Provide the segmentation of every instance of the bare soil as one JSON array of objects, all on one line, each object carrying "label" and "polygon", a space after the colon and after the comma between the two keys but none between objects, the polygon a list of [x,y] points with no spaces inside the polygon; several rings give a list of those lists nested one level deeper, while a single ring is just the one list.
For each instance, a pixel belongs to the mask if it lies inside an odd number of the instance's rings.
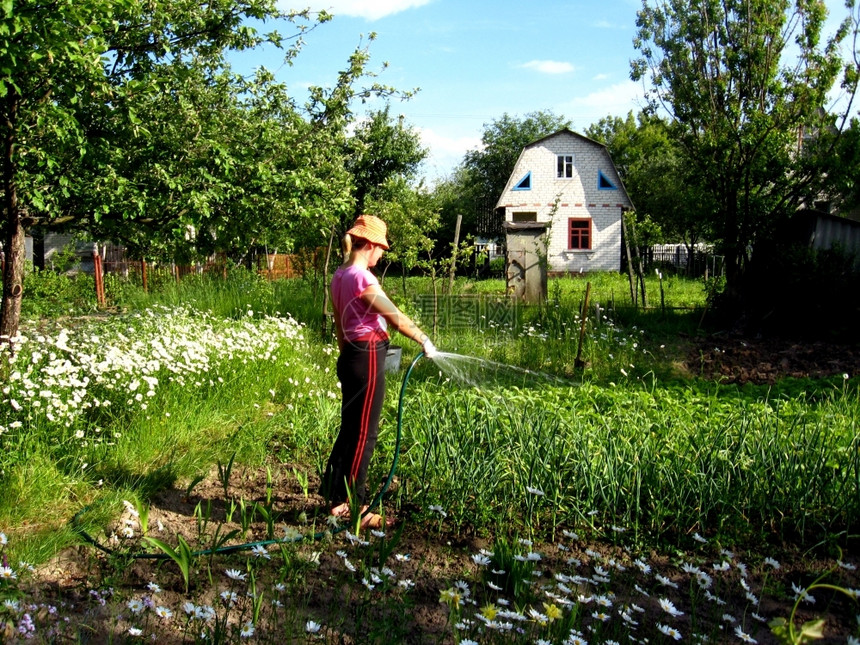
[{"label": "bare soil", "polygon": [[860,374],[860,344],[852,344],[779,338],[750,337],[734,334],[720,334],[697,340],[688,352],[686,366],[690,373],[700,374],[706,379],[730,383],[773,384],[782,379],[789,378],[801,379],[805,378],[852,377]]},{"label": "bare soil", "polygon": [[[363,536],[371,546],[352,545],[343,534],[290,546],[291,560],[285,601],[296,601],[294,618],[299,632],[307,619],[326,626],[319,640],[329,643],[452,643],[449,610],[440,600],[440,593],[458,580],[475,581],[478,568],[470,557],[483,549],[492,550],[492,542],[465,529],[454,530],[439,522],[415,519],[422,509],[391,509],[398,517],[398,526],[388,530],[386,540],[398,540],[392,553],[409,555],[409,561],[387,560],[398,579],[411,579],[415,586],[408,592],[363,592],[361,573],[346,574],[340,549],[355,563],[370,561],[380,540],[367,532]],[[714,565],[726,559],[717,545],[706,545],[696,554],[646,552],[635,554],[604,539],[570,540],[558,535],[556,542],[522,547],[523,554],[535,550],[543,556],[538,568],[546,572],[535,584],[554,585],[553,573],[590,576],[598,565],[611,572],[615,607],[633,602],[646,608],[650,617],[663,618],[657,599],[668,598],[686,614],[670,623],[684,634],[709,630],[713,642],[738,642],[733,624],[720,622],[725,613],[745,620],[747,633],[753,629],[758,643],[777,643],[766,627],[749,617],[752,610],[769,619],[790,616],[793,603],[792,583],[808,585],[817,575],[834,567],[832,558],[823,559],[816,551],[802,553],[786,543],[773,555],[733,551],[730,571],[715,572]],[[218,605],[217,593],[231,583],[222,573],[229,568],[244,570],[251,553],[248,549],[200,560],[188,595],[177,567],[171,561],[137,560],[109,556],[86,545],[66,550],[36,573],[39,594],[46,600],[67,602],[68,611],[88,627],[88,642],[122,641],[133,622],[125,609],[126,599],[148,595],[147,584],[157,580],[163,590],[153,600],[179,611],[185,599]],[[176,545],[176,535],[182,535],[193,548],[206,548],[220,524],[221,535],[242,529],[235,517],[227,523],[223,489],[214,470],[188,494],[179,487],[163,491],[152,500],[148,534]],[[287,526],[306,534],[325,526],[325,507],[321,498],[304,495],[292,475],[292,465],[272,465],[275,474],[273,506],[278,512],[275,537],[281,539]],[[822,617],[827,621],[823,643],[842,643],[855,631],[860,604],[833,590],[816,590],[814,605],[802,604],[796,618],[796,624]],[[680,569],[683,562],[695,563],[716,580],[715,593],[727,603],[710,611],[709,626],[691,623],[689,596],[694,581]],[[229,494],[248,503],[265,501],[267,476],[265,468],[234,473]],[[142,549],[139,539],[110,538],[127,526],[139,527],[139,521],[127,510],[94,539],[120,554]],[[272,558],[259,572],[257,586],[270,594],[274,584],[286,578],[276,546],[268,545]],[[264,612],[256,633],[267,642],[280,642],[283,626]],[[160,625],[152,640],[167,643],[192,642],[175,621],[175,626]],[[258,520],[226,545],[269,540],[265,524]],[[749,607],[737,563],[747,565],[749,586],[761,599],[760,607]],[[854,589],[860,588],[858,572],[839,569],[829,579]],[[112,587],[115,600],[103,608],[94,604],[89,590]],[[478,608],[499,595],[470,581]],[[390,637],[371,637],[366,622],[370,617],[393,630]],[[643,557],[654,570],[644,577],[632,563],[636,557]],[[654,582],[657,573],[679,584],[678,590]],[[775,557],[782,566],[776,572],[762,562],[765,555]],[[572,585],[578,594],[593,595],[601,593],[598,588]],[[200,532],[200,508],[204,508],[210,524]],[[634,583],[652,590],[649,598],[634,590]],[[857,553],[843,555],[845,560],[860,565]],[[654,638],[653,626],[646,624],[641,633]],[[216,582],[210,586],[206,565],[210,565]],[[569,564],[569,557],[582,561],[579,566]],[[548,599],[537,593],[535,605]],[[592,605],[585,607],[587,616],[596,608]]]}]

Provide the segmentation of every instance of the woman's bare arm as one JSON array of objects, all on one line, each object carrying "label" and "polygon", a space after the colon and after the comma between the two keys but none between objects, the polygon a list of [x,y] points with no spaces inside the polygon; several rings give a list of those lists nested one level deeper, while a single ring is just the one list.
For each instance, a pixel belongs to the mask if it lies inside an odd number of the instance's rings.
[{"label": "woman's bare arm", "polygon": [[371,285],[362,292],[361,299],[368,304],[372,311],[383,316],[388,323],[402,334],[419,344],[423,344],[428,337],[408,316],[399,310],[378,285]]}]

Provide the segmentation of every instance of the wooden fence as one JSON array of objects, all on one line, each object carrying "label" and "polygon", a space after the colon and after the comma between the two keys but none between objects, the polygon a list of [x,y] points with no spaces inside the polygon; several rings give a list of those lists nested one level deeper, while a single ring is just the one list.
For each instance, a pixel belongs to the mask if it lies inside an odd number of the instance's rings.
[{"label": "wooden fence", "polygon": [[[133,283],[138,284],[146,291],[168,281],[177,282],[192,275],[205,275],[227,279],[228,263],[226,256],[221,254],[210,257],[207,261],[192,264],[164,263],[156,263],[127,258],[123,247],[94,247],[92,255],[92,267],[98,304],[103,308],[106,304],[104,278],[106,274],[119,275]],[[260,275],[270,280],[279,280],[300,277],[310,271],[321,270],[325,259],[325,248],[319,248],[295,254],[252,254],[248,265]]]}]

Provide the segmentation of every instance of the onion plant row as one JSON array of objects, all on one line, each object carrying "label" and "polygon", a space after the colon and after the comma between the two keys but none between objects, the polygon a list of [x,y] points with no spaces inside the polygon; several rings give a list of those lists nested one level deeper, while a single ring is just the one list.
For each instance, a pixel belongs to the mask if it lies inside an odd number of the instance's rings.
[{"label": "onion plant row", "polygon": [[860,512],[860,441],[857,430],[859,404],[857,387],[834,388],[814,400],[746,400],[736,392],[679,387],[644,389],[641,385],[608,388],[586,383],[577,387],[545,386],[538,389],[464,390],[448,385],[426,382],[417,387],[404,418],[409,443],[401,462],[407,476],[415,480],[418,493],[462,522],[494,532],[512,530],[545,539],[566,527],[613,526],[640,542],[660,539],[682,544],[696,533],[728,542],[759,540],[767,533],[794,542],[855,528]]}]

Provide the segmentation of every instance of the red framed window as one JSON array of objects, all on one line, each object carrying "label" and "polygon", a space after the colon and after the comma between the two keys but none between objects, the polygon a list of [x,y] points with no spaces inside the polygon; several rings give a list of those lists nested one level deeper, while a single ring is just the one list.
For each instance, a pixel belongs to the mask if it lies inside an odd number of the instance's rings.
[{"label": "red framed window", "polygon": [[568,248],[572,250],[581,249],[586,250],[591,250],[592,238],[592,220],[589,218],[569,218],[569,244]]}]

